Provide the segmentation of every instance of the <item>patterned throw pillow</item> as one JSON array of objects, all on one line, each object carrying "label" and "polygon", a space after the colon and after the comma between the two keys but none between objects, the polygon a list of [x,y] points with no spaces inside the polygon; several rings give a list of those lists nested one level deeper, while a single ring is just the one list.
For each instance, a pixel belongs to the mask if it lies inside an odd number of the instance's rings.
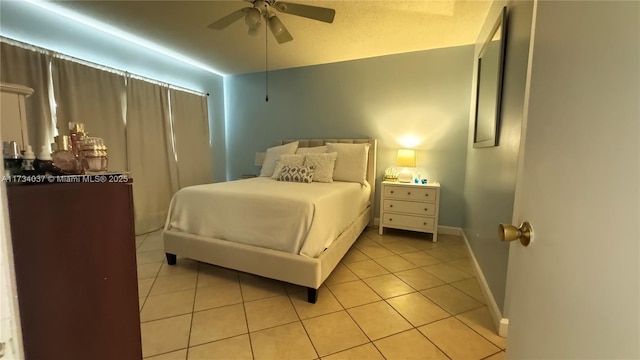
[{"label": "patterned throw pillow", "polygon": [[313,173],[314,171],[312,167],[302,166],[283,166],[280,176],[277,180],[280,181],[294,182],[311,183],[313,178]]}]

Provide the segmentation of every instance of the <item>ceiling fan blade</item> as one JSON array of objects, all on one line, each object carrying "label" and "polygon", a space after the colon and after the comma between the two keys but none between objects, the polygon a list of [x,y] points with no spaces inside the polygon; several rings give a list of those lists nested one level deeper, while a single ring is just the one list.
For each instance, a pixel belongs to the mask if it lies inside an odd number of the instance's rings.
[{"label": "ceiling fan blade", "polygon": [[332,23],[334,19],[335,15],[335,10],[333,9],[308,5],[299,4],[286,2],[282,2],[278,1],[272,6],[279,11],[285,13],[299,16],[324,22],[328,23]]},{"label": "ceiling fan blade", "polygon": [[273,15],[268,19],[268,25],[272,33],[280,45],[281,44],[293,40],[293,38],[287,30],[284,25],[277,16]]},{"label": "ceiling fan blade", "polygon": [[229,15],[225,16],[218,20],[208,25],[208,28],[213,29],[220,30],[225,28],[233,23],[238,20],[244,17],[246,12],[253,8],[247,7],[238,10],[229,14]]}]

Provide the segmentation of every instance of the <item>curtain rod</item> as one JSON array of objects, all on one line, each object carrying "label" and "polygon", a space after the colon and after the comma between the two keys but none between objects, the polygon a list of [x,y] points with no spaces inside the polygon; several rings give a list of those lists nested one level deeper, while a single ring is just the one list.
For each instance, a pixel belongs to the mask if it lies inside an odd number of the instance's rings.
[{"label": "curtain rod", "polygon": [[0,41],[10,45],[17,46],[24,49],[33,51],[53,57],[74,62],[101,70],[120,75],[125,77],[132,78],[148,82],[156,85],[163,86],[168,88],[185,92],[200,96],[209,96],[209,94],[160,81],[122,70],[110,67],[104,65],[81,59],[68,55],[20,41],[2,36],[0,36]]}]

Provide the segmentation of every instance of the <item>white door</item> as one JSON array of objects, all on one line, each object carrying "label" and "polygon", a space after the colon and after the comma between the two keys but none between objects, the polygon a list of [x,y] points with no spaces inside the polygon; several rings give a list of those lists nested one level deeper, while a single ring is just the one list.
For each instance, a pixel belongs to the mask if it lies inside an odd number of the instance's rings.
[{"label": "white door", "polygon": [[[20,330],[19,312],[17,303],[15,283],[15,277],[13,269],[13,260],[6,199],[6,185],[0,182],[0,359],[14,360],[23,358],[22,351],[23,353]],[[4,168],[0,162],[0,174],[4,173]]]},{"label": "white door", "polygon": [[528,102],[525,107],[522,145],[514,209],[514,226],[528,220],[534,228],[534,240],[527,248],[515,241],[510,244],[506,307],[509,324],[507,359],[640,359],[640,104],[640,1],[570,1],[562,2],[540,1],[534,7],[534,25],[530,63]]},{"label": "white door", "polygon": [[[0,182],[0,360],[16,360],[24,358],[19,315],[19,309],[17,301],[16,283],[13,258],[13,251],[10,232],[6,186],[5,182]],[[0,161],[0,178],[4,173],[4,166],[2,161]],[[3,100],[0,105],[6,105]]]}]

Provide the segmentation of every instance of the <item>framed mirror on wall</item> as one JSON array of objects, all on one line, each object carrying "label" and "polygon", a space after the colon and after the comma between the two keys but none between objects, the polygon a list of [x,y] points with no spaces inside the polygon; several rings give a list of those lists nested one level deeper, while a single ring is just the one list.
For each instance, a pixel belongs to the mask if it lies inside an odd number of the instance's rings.
[{"label": "framed mirror on wall", "polygon": [[476,92],[475,121],[473,147],[477,148],[498,146],[501,108],[502,88],[505,53],[507,10],[505,6],[496,18],[488,19],[493,25],[486,38],[478,44],[481,48],[475,60],[477,65]]}]

